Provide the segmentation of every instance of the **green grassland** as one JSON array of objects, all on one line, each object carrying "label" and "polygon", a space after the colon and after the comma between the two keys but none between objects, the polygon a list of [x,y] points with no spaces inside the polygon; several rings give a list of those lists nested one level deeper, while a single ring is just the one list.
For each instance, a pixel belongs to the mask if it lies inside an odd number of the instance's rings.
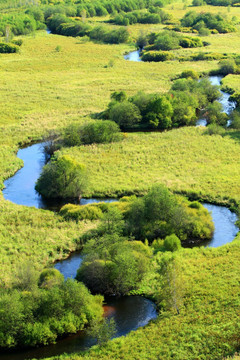
[{"label": "green grassland", "polygon": [[142,194],[154,183],[161,182],[174,191],[181,192],[181,191],[194,192],[204,195],[209,195],[213,199],[221,199],[234,198],[239,202],[239,169],[240,161],[239,156],[240,142],[231,138],[231,133],[223,138],[219,136],[205,136],[203,128],[183,128],[162,133],[128,133],[123,142],[108,144],[69,148],[62,151],[86,165],[89,173],[90,186],[86,196],[115,196],[134,193]]},{"label": "green grassland", "polygon": [[224,87],[231,90],[232,91],[238,93],[240,92],[240,85],[239,81],[240,77],[239,75],[237,75],[229,74],[231,75],[227,75],[223,80],[222,78],[222,83],[223,87]]},{"label": "green grassland", "polygon": [[1,196],[0,203],[0,240],[1,248],[0,265],[1,269],[0,280],[0,286],[3,285],[9,287],[14,279],[15,273],[20,265],[26,262],[30,262],[37,270],[41,270],[58,259],[66,258],[70,252],[76,250],[77,246],[77,240],[82,233],[94,227],[94,223],[83,221],[78,224],[75,222],[66,222],[59,216],[53,212],[20,206],[17,206],[9,202],[3,201]]},{"label": "green grassland", "polygon": [[[171,85],[171,79],[188,68],[205,73],[217,68],[217,61],[146,63],[126,62],[122,54],[134,49],[134,44],[114,45],[93,44],[77,38],[49,35],[42,31],[25,38],[19,54],[0,54],[0,104],[1,108],[0,125],[0,188],[5,180],[24,164],[15,156],[19,146],[39,140],[51,130],[61,131],[68,123],[89,121],[91,114],[102,111],[108,103],[112,92],[122,90],[131,95],[142,89],[148,93],[167,91]],[[240,201],[239,189],[240,177],[239,135],[233,131],[223,137],[203,135],[203,129],[190,127],[159,133],[128,133],[120,143],[88,146],[61,150],[87,165],[90,181],[86,196],[116,196],[127,193],[143,194],[153,183],[163,182],[171,189],[178,192],[195,193],[197,197],[217,202]],[[239,263],[240,247],[238,239],[231,244],[217,249],[183,250],[179,255],[182,259],[181,269],[186,286],[185,309],[178,317],[168,313],[160,315],[158,319],[146,327],[114,341],[102,348],[96,347],[84,355],[65,356],[64,359],[123,359],[219,359],[232,353],[239,348]],[[0,283],[9,287],[17,267],[23,260],[31,261],[38,270],[65,256],[77,248],[76,239],[85,231],[93,227],[95,223],[65,221],[58,215],[49,211],[15,205],[5,200],[0,192]],[[240,53],[240,37],[238,33],[212,35],[202,39],[211,43],[203,51],[226,53]],[[226,8],[208,6],[183,9],[185,3],[168,4],[167,10],[178,20],[189,10],[219,12],[240,17],[240,8],[231,9],[229,14]],[[160,31],[163,25],[138,25],[129,26],[130,34],[136,38],[140,30],[147,31]],[[236,76],[228,75],[223,84],[239,87]],[[196,51],[198,49],[186,49],[181,51]],[[62,50],[56,51],[57,45]],[[90,19],[95,22],[100,20]]]}]

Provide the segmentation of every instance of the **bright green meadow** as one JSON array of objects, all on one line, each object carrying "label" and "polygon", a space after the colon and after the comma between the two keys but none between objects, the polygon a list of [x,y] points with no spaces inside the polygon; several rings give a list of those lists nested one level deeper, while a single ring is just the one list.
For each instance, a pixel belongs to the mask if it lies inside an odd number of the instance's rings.
[{"label": "bright green meadow", "polygon": [[[95,43],[86,38],[48,34],[43,30],[21,37],[24,41],[18,54],[0,54],[0,189],[4,188],[3,182],[23,166],[23,162],[15,156],[19,148],[44,139],[53,132],[61,136],[66,126],[73,123],[86,123],[108,106],[112,92],[125,91],[129,97],[140,91],[148,93],[166,93],[171,87],[173,79],[185,70],[194,70],[200,74],[206,74],[218,68],[218,61],[198,61],[134,62],[124,60],[123,55],[135,49],[134,42],[141,31],[148,33],[163,30],[164,24],[135,24],[127,27],[131,37],[127,44],[109,44]],[[226,130],[224,135],[205,135],[205,128],[191,126],[166,131],[132,132],[124,133],[121,141],[105,144],[96,144],[61,148],[60,153],[71,157],[87,167],[88,183],[82,195],[86,197],[120,197],[126,195],[143,195],[155,184],[163,184],[174,193],[187,195],[193,200],[206,201],[231,207],[238,211],[240,203],[240,136],[238,130]],[[225,359],[240,350],[240,287],[240,239],[239,235],[232,243],[218,248],[206,248],[182,249],[176,252],[177,271],[181,276],[183,291],[181,310],[179,316],[171,309],[159,309],[159,318],[123,337],[112,340],[101,346],[96,346],[84,353],[62,355],[55,360],[105,359],[216,360]],[[10,289],[20,265],[26,262],[39,272],[53,264],[57,260],[65,258],[72,252],[80,249],[80,237],[98,226],[97,220],[67,220],[58,213],[14,204],[5,200],[0,190],[0,290]],[[212,34],[200,38],[210,43],[207,47],[173,50],[176,55],[183,56],[199,52],[240,55],[240,7],[216,7],[207,5],[191,7],[189,2],[179,1],[168,4],[164,9],[172,15],[175,22],[179,21],[187,11],[208,12],[225,14],[229,18],[236,17],[236,32],[225,34]],[[142,281],[140,288],[144,294],[157,302],[161,290],[159,268],[161,260],[161,252],[151,257],[151,269]],[[223,85],[240,94],[239,75],[228,74],[222,81]],[[11,1],[5,3],[0,1],[0,12],[17,11]],[[110,19],[108,15],[103,17],[93,17],[85,20],[95,25]],[[107,27],[113,30],[117,26],[107,23]]]}]

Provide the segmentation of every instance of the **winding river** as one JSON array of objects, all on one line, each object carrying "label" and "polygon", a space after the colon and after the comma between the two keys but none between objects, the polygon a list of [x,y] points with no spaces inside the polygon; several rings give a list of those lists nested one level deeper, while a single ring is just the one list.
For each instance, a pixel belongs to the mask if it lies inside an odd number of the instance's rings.
[{"label": "winding river", "polygon": [[[35,183],[38,178],[45,163],[45,157],[43,149],[44,143],[39,143],[19,150],[17,156],[24,161],[24,167],[15,173],[16,174],[4,182],[5,188],[3,191],[4,198],[20,205],[31,206],[38,208],[53,210],[59,209],[64,203],[45,201],[34,189]],[[117,332],[116,337],[124,335],[137,328],[145,325],[151,320],[157,317],[156,307],[153,302],[143,297],[138,296],[130,297],[112,298],[106,299],[106,303],[104,306],[105,315],[109,318],[114,317],[117,328]],[[96,343],[95,339],[88,337],[84,331],[60,340],[54,345],[26,350],[10,353],[0,354],[0,360],[24,360],[33,358],[40,359],[45,357],[56,356],[65,352],[71,354],[88,348]],[[228,208],[205,203],[204,205],[212,214],[215,229],[214,234],[212,239],[203,245],[213,247],[217,247],[230,242],[234,239],[239,229],[235,224],[237,217],[235,213],[231,212]],[[67,259],[56,263],[55,267],[64,275],[65,279],[70,278],[74,278],[82,260],[81,254],[76,252]],[[221,91],[222,95],[220,101],[223,105],[224,111],[229,114],[234,109],[234,104],[229,102],[230,95]],[[132,61],[141,61],[139,51],[135,51],[125,55],[124,59]],[[211,83],[215,85],[220,85],[222,77],[213,75],[210,79]],[[81,205],[100,201],[97,199],[81,199]],[[199,119],[196,125],[206,125],[206,119]],[[100,199],[103,201],[115,201],[112,199]]]}]

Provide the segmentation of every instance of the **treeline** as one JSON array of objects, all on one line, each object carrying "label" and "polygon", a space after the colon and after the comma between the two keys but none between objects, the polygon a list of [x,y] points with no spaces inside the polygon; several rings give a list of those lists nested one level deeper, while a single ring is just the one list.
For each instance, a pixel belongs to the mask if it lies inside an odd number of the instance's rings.
[{"label": "treeline", "polygon": [[114,23],[118,25],[122,25],[126,26],[138,23],[145,24],[152,24],[165,23],[171,19],[171,15],[161,9],[153,7],[149,9],[149,12],[145,12],[137,11],[129,13],[126,13],[122,12],[117,15],[112,19],[108,22]]},{"label": "treeline", "polygon": [[[206,3],[213,6],[237,6],[237,8],[240,4],[239,5],[239,0],[205,0]],[[196,0],[194,1],[198,1],[200,0]]]},{"label": "treeline", "polygon": [[100,321],[102,316],[102,302],[103,300],[101,296],[92,296],[84,285],[71,279],[64,281],[63,275],[54,269],[50,269],[44,270],[39,276],[29,264],[19,267],[13,288],[8,290],[0,290],[0,348],[28,347],[51,344],[56,342],[57,338],[67,334],[74,333],[85,328],[93,320]]},{"label": "treeline", "polygon": [[207,29],[211,30],[211,33],[215,34],[218,33],[227,33],[236,31],[236,29],[231,21],[229,21],[223,16],[219,14],[206,13],[202,13],[198,14],[198,13],[194,11],[190,11],[185,14],[185,15],[181,20],[181,25],[184,27],[192,28],[192,29],[196,30],[201,33],[202,32]]},{"label": "treeline", "polygon": [[108,28],[103,26],[99,26],[93,27],[87,24],[80,21],[70,19],[63,15],[54,15],[47,19],[47,25],[51,32],[57,34],[76,37],[77,36],[88,36],[92,40],[113,44],[123,43],[127,42],[129,38],[129,34],[126,28],[121,28],[114,30]]},{"label": "treeline", "polygon": [[128,98],[124,92],[114,92],[111,96],[111,101],[105,111],[98,116],[115,121],[123,130],[130,129],[158,129],[163,130],[188,125],[194,125],[196,118],[196,110],[206,108],[217,99],[220,97],[220,94],[218,86],[211,85],[210,81],[204,78],[199,81],[191,78],[197,76],[192,72],[184,74],[187,78],[175,80],[168,94],[147,94],[143,92],[139,92],[133,96]]},{"label": "treeline", "polygon": [[0,36],[6,36],[11,38],[11,34],[16,36],[21,35],[26,35],[31,33],[37,30],[45,29],[47,27],[44,23],[44,19],[43,12],[37,8],[33,8],[26,11],[25,13],[0,15]]},{"label": "treeline", "polygon": [[[105,16],[109,14],[115,14],[121,12],[130,12],[147,8],[152,7],[157,8],[162,7],[169,3],[169,0],[154,0],[151,4],[146,0],[124,0],[100,1],[96,0],[94,1],[84,0],[80,2],[78,1],[64,1],[64,5],[58,5],[60,1],[56,1],[54,7],[52,6],[50,7],[61,9],[62,13],[65,11],[71,12],[71,16],[81,16],[88,17],[101,16]],[[52,5],[53,1],[41,0],[42,5]]]}]

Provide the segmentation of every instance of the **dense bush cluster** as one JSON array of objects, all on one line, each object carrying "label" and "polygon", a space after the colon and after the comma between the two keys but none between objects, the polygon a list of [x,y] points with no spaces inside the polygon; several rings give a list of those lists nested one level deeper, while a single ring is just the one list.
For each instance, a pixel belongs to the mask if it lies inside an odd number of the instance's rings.
[{"label": "dense bush cluster", "polygon": [[150,12],[145,13],[138,11],[133,12],[129,13],[124,13],[122,12],[117,15],[112,19],[109,21],[118,25],[122,25],[126,26],[138,23],[145,24],[153,24],[164,23],[170,20],[172,16],[161,9],[155,8],[151,9],[153,10],[157,9],[157,12],[153,12],[149,11]]},{"label": "dense bush cluster", "polygon": [[[55,6],[47,7],[45,13],[49,14],[50,12],[54,12],[53,8],[57,8],[58,13],[64,13],[68,16],[83,16],[89,17],[100,16],[104,16],[108,14],[115,14],[121,12],[130,12],[150,7],[156,9],[162,7],[171,1],[167,0],[154,0],[151,4],[145,0],[111,0],[113,1],[107,0],[102,1],[96,0],[92,1],[86,0],[75,2],[70,2],[65,0],[63,5],[59,5],[59,1],[56,1]],[[45,0],[41,0],[41,3],[51,5],[54,1]]]},{"label": "dense bush cluster", "polygon": [[78,36],[82,37],[87,35],[91,39],[97,41],[114,44],[123,43],[128,42],[129,34],[126,28],[121,28],[114,30],[110,30],[106,27],[102,26],[91,27],[91,26],[83,22],[71,19],[70,19],[64,15],[57,14],[47,19],[47,25],[53,34],[54,33],[67,36],[71,36],[75,37]]},{"label": "dense bush cluster", "polygon": [[201,32],[201,30],[206,28],[211,30],[214,33],[227,33],[236,31],[236,29],[233,24],[221,15],[217,14],[217,15],[210,13],[201,13],[199,14],[194,11],[188,11],[181,20],[181,25],[185,27],[190,27],[198,31],[199,32]]},{"label": "dense bush cluster", "polygon": [[94,293],[99,293],[111,295],[125,295],[137,287],[147,270],[150,262],[150,257],[152,254],[151,248],[138,241],[128,241],[127,239],[116,234],[107,234],[93,241],[89,240],[85,247],[85,256],[82,264],[78,271],[76,278],[81,281]]},{"label": "dense bush cluster", "polygon": [[79,124],[71,124],[65,129],[63,141],[66,146],[75,146],[86,145],[96,143],[108,143],[116,141],[119,141],[122,137],[120,133],[120,129],[116,122],[110,121],[103,121],[99,120],[97,121],[88,123],[83,125]]},{"label": "dense bush cluster", "polygon": [[160,62],[165,61],[172,60],[175,58],[174,54],[166,51],[144,51],[141,57],[142,61],[149,62]]},{"label": "dense bush cluster", "polygon": [[0,15],[0,36],[6,36],[11,37],[11,33],[13,35],[26,35],[36,30],[43,29],[47,26],[43,23],[43,17],[40,17],[40,20],[36,20],[34,14],[36,13],[32,11],[30,11],[26,13],[27,14],[22,13],[10,15],[9,14],[5,15]]},{"label": "dense bush cluster", "polygon": [[[167,236],[174,234],[182,241],[191,240],[195,240],[199,241],[211,238],[213,230],[213,225],[208,212],[201,204],[195,201],[190,203],[183,197],[177,197],[168,191],[164,186],[156,185],[145,196],[137,198],[135,196],[122,198],[119,202],[114,202],[109,204],[103,203],[92,204],[80,206],[76,205],[68,204],[62,207],[60,214],[66,219],[82,220],[87,219],[93,220],[106,218],[110,221],[110,216],[106,214],[111,210],[113,213],[113,218],[111,222],[114,221],[114,212],[120,212],[120,217],[126,222],[121,224],[123,235],[133,235],[135,239],[142,240],[148,239],[151,243],[154,239],[160,238],[163,239]],[[103,228],[99,228],[96,234],[103,235]],[[92,232],[90,237],[94,236]],[[85,237],[83,242],[87,241]]]},{"label": "dense bush cluster", "polygon": [[207,107],[210,103],[219,98],[220,94],[217,86],[213,86],[208,79],[204,78],[199,81],[195,79],[186,78],[176,80],[173,84],[171,89],[168,94],[147,94],[140,92],[133,96],[127,99],[125,95],[117,97],[115,92],[112,96],[112,100],[109,104],[107,110],[103,112],[100,116],[110,119],[115,122],[123,129],[135,128],[145,129],[150,128],[163,130],[181,126],[194,124],[196,117],[196,109],[202,109]]},{"label": "dense bush cluster", "polygon": [[190,48],[201,47],[207,45],[207,43],[205,43],[198,37],[189,37],[182,35],[179,34],[174,31],[165,30],[165,31],[158,33],[152,33],[147,36],[148,45],[145,48],[145,50],[160,50],[167,51],[176,49],[181,48]]},{"label": "dense bush cluster", "polygon": [[189,55],[185,58],[181,58],[173,53],[167,52],[170,50],[174,50],[182,48],[191,48],[202,47],[210,44],[202,41],[199,37],[192,37],[181,35],[173,31],[166,30],[159,33],[151,33],[148,35],[140,35],[136,43],[141,50],[144,46],[144,49],[141,54],[141,59],[144,61],[152,61],[156,62],[177,59],[181,61],[186,60],[191,61],[191,57],[196,57],[196,55]]},{"label": "dense bush cluster", "polygon": [[173,195],[163,186],[157,185],[150,190],[147,195],[132,202],[129,210],[124,217],[126,217],[127,231],[138,239],[147,239],[150,241],[159,238],[163,239],[170,235],[175,234],[181,241],[192,240],[202,240],[211,238],[213,231],[213,224],[208,212],[201,204],[196,202],[192,203],[189,202],[183,198],[177,198]]},{"label": "dense bush cluster", "polygon": [[35,189],[43,196],[47,198],[72,199],[76,199],[80,198],[82,193],[86,186],[86,170],[84,165],[78,163],[73,159],[66,155],[60,156],[62,155],[56,154],[51,160],[48,164],[44,166],[41,174],[36,183]]},{"label": "dense bush cluster", "polygon": [[217,6],[225,6],[227,7],[232,5],[233,6],[239,6],[239,0],[206,0],[206,3],[210,5]]},{"label": "dense bush cluster", "polygon": [[46,270],[40,275],[39,279],[30,266],[26,266],[18,272],[14,288],[8,291],[4,290],[0,291],[0,348],[25,347],[44,345],[56,342],[56,339],[66,334],[75,333],[88,325],[93,319],[100,320],[102,313],[102,298],[92,296],[84,285],[73,280],[64,281],[62,275],[56,270],[52,269]]}]

